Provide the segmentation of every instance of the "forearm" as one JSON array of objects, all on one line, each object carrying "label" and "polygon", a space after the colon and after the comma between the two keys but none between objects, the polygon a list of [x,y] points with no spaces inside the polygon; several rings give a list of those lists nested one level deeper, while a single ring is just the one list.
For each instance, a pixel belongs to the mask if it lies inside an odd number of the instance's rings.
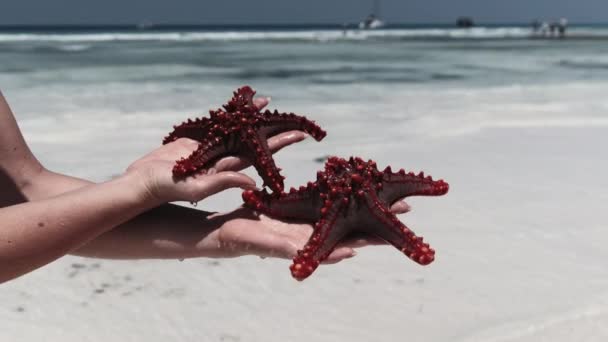
[{"label": "forearm", "polygon": [[226,215],[213,214],[201,211],[173,205],[164,205],[147,212],[135,218],[96,238],[72,253],[76,255],[112,259],[175,259],[199,257],[227,257],[226,253],[220,247],[218,234],[221,227],[228,222]]},{"label": "forearm", "polygon": [[[171,205],[164,205],[136,217],[137,213],[129,211],[129,220],[112,215],[98,221],[89,218],[81,228],[89,233],[78,237],[78,242],[54,249],[52,255],[40,256],[36,251],[47,251],[41,246],[25,250],[24,254],[39,261],[24,259],[21,267],[11,266],[15,277],[23,270],[32,269],[68,252],[75,254],[108,258],[177,258],[193,256],[217,256],[217,245],[213,233],[224,224],[215,219],[208,218],[208,213]],[[62,202],[63,194],[79,191],[94,184],[93,182],[48,171],[38,162],[25,143],[10,109],[0,92],[0,207],[3,215],[13,212],[25,218],[51,202],[58,205],[57,209],[66,209],[58,204]],[[4,234],[8,237],[17,232],[23,235],[31,233],[32,226],[24,226],[16,230],[8,229],[9,221],[2,216],[0,222],[0,234]],[[8,262],[0,258],[0,281],[5,278],[2,272],[8,272]],[[55,244],[59,242],[45,236],[44,241],[50,244]],[[102,213],[95,204],[96,215]],[[40,232],[35,221],[34,228],[36,232]],[[10,253],[7,248],[3,253]],[[16,250],[13,244],[12,251]]]},{"label": "forearm", "polygon": [[[41,169],[41,165],[31,152],[24,140],[16,121],[0,90],[0,170],[1,176],[11,180],[18,187],[23,187],[28,186],[32,175],[36,173]],[[3,196],[9,196],[6,194],[0,194],[0,198]]]},{"label": "forearm", "polygon": [[136,175],[127,175],[101,184],[87,186],[47,199],[19,204],[0,209],[0,283],[19,276],[44,265],[82,246],[103,233],[158,204],[145,198],[145,189],[140,185]]},{"label": "forearm", "polygon": [[[171,259],[209,256],[208,257],[220,256],[216,231],[226,223],[226,216],[214,215],[210,213],[170,204],[166,204],[145,212],[98,236],[81,247],[69,252],[75,255],[113,259],[139,259],[148,258]],[[23,189],[24,193],[29,200],[36,201],[58,195],[62,193],[94,184],[93,182],[48,171],[43,169],[28,188]]]}]

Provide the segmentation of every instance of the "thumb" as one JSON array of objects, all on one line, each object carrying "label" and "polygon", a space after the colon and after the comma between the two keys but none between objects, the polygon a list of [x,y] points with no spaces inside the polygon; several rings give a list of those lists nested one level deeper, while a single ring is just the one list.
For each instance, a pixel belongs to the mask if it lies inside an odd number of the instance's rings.
[{"label": "thumb", "polygon": [[196,192],[203,198],[208,197],[224,190],[231,188],[240,188],[248,190],[252,190],[256,189],[256,184],[254,180],[245,174],[229,171],[225,171],[203,177],[199,186]]},{"label": "thumb", "polygon": [[269,103],[270,102],[270,98],[268,97],[258,97],[253,100],[254,104],[258,110],[261,110],[266,107]]},{"label": "thumb", "polygon": [[397,214],[403,214],[408,212],[411,210],[411,206],[404,201],[400,200],[392,204],[390,209],[392,213]]},{"label": "thumb", "polygon": [[354,257],[356,253],[352,248],[343,246],[342,247],[338,247],[332,251],[328,258],[322,263],[327,264],[334,264],[346,259]]}]

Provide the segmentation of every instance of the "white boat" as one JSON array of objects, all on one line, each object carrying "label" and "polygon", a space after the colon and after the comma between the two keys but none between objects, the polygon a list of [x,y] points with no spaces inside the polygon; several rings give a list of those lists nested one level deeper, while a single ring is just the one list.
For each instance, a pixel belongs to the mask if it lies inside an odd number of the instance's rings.
[{"label": "white boat", "polygon": [[380,9],[379,2],[378,0],[375,0],[374,3],[373,7],[372,12],[367,18],[359,23],[359,28],[362,29],[376,29],[381,28],[385,26],[385,24],[379,17],[379,13]]},{"label": "white boat", "polygon": [[359,28],[362,29],[376,29],[381,28],[385,26],[385,23],[381,20],[377,18],[373,14],[369,16],[365,19],[365,20],[359,23]]}]

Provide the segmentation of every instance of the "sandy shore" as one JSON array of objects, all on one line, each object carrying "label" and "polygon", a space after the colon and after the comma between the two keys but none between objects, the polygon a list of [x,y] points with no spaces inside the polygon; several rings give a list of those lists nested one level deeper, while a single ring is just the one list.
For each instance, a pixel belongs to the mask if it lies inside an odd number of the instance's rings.
[{"label": "sandy shore", "polygon": [[[608,212],[605,208],[608,198],[607,160],[608,128],[490,128],[466,135],[402,143],[377,141],[357,148],[362,156],[376,159],[380,167],[389,164],[427,172],[452,184],[449,195],[442,198],[411,198],[412,212],[400,218],[437,248],[437,261],[426,269],[410,262],[389,246],[363,249],[356,258],[331,266],[321,267],[309,280],[299,284],[289,276],[288,261],[250,257],[232,260],[140,261],[119,262],[68,257],[0,288],[0,341],[330,341],[534,341],[605,341],[608,337],[608,279],[605,272]],[[312,178],[319,166],[313,158],[326,154],[350,155],[353,146],[337,145],[334,150],[309,142],[276,157],[288,176],[288,185],[297,185]],[[238,192],[230,192],[200,206],[226,210],[238,202]],[[44,151],[42,142],[33,147]]]}]

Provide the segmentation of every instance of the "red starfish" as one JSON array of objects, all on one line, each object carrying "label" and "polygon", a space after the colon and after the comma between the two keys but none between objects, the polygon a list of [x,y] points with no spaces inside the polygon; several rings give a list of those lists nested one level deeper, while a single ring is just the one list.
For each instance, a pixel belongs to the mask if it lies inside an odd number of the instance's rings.
[{"label": "red starfish", "polygon": [[329,255],[341,239],[354,231],[358,231],[378,236],[400,250],[412,260],[422,265],[430,264],[434,259],[435,251],[401,222],[390,210],[390,205],[400,199],[415,195],[436,196],[446,194],[450,186],[442,180],[434,181],[430,176],[425,178],[422,172],[417,176],[412,173],[406,174],[403,169],[394,174],[389,166],[383,171],[378,170],[375,162],[352,157],[348,160],[332,157],[325,163],[325,170],[317,172],[317,181],[297,190],[292,188],[288,194],[283,194],[279,197],[271,196],[265,191],[245,191],[242,196],[246,206],[273,216],[307,220],[316,222],[313,233],[304,248],[297,253],[290,268],[293,277],[300,281],[307,278]]},{"label": "red starfish", "polygon": [[193,139],[200,142],[199,148],[188,157],[177,161],[172,173],[176,177],[184,177],[204,168],[221,158],[229,155],[238,156],[247,160],[254,166],[263,180],[265,185],[269,186],[275,193],[281,193],[283,189],[283,178],[273,159],[267,143],[268,138],[287,131],[296,130],[304,131],[312,136],[315,140],[320,141],[326,136],[326,132],[313,122],[304,117],[289,113],[272,112],[268,110],[262,112],[253,104],[253,97],[256,93],[248,86],[244,86],[235,92],[231,100],[220,109],[210,112],[210,118],[200,118],[185,122],[178,126],[174,126],[174,131],[164,139],[163,145],[183,137]]}]

